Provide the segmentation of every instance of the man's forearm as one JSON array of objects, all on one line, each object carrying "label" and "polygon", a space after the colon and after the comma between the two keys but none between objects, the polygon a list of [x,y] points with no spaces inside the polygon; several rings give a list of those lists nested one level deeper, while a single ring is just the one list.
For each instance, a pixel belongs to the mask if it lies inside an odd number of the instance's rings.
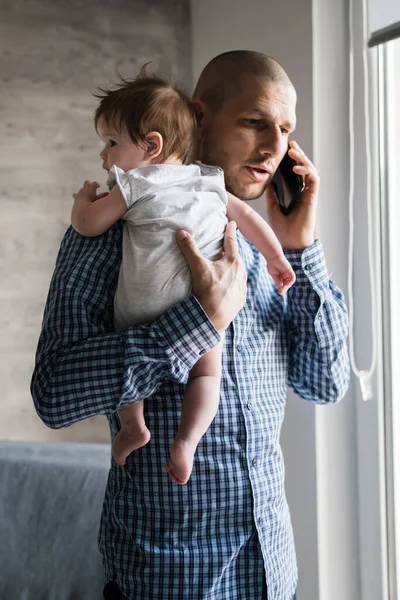
[{"label": "man's forearm", "polygon": [[135,401],[149,397],[167,379],[182,383],[186,382],[189,371],[199,358],[219,341],[219,336],[195,299],[191,298],[169,311],[153,324],[134,327],[125,332],[107,333],[47,352],[44,346],[39,345],[35,370],[32,377],[31,390],[37,412],[46,425],[52,428],[60,428],[98,414],[108,414]]}]

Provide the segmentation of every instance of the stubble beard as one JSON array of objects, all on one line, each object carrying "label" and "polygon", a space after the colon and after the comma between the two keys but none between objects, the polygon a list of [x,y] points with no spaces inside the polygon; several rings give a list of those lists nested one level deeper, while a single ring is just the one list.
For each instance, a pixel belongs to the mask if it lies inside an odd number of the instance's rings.
[{"label": "stubble beard", "polygon": [[240,199],[244,201],[249,201],[256,200],[263,195],[269,183],[267,183],[261,187],[259,193],[250,193],[248,190],[248,186],[239,182],[238,177],[232,176],[225,174],[225,185],[227,190],[234,195]]},{"label": "stubble beard", "polygon": [[248,185],[240,183],[238,176],[233,174],[230,174],[225,167],[225,165],[229,164],[229,156],[224,150],[219,150],[217,144],[213,144],[213,140],[209,139],[206,143],[203,139],[201,147],[201,161],[205,164],[218,166],[224,170],[225,182],[225,186],[228,191],[240,199],[247,201],[255,200],[262,196],[269,184],[270,180],[260,188],[260,192],[255,194],[247,191],[251,184]]}]

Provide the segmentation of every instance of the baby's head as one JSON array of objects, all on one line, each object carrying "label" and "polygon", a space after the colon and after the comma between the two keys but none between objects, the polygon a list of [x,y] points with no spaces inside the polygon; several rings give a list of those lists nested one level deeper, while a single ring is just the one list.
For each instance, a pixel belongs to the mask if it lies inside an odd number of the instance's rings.
[{"label": "baby's head", "polygon": [[103,167],[108,171],[114,164],[125,171],[154,164],[167,163],[181,164],[190,151],[194,138],[197,122],[196,112],[189,97],[171,83],[158,76],[147,75],[143,67],[138,77],[132,80],[127,80],[121,77],[117,86],[113,89],[101,89],[95,96],[100,99],[94,118],[96,131],[106,145],[100,154],[103,161]]}]

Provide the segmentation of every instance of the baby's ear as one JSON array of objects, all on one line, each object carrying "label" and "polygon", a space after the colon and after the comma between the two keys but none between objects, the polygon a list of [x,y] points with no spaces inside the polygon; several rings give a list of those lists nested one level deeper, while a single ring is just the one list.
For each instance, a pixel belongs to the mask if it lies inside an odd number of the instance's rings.
[{"label": "baby's ear", "polygon": [[149,158],[153,160],[157,158],[162,153],[163,147],[163,140],[162,135],[158,132],[154,131],[147,134],[146,137],[147,153]]}]

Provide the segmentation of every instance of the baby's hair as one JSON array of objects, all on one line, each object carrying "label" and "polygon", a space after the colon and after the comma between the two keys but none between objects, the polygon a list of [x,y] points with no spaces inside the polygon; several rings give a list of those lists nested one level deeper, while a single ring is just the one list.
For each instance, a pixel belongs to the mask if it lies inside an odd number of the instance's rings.
[{"label": "baby's hair", "polygon": [[134,143],[140,146],[145,146],[147,134],[153,131],[159,132],[163,139],[163,149],[159,157],[160,163],[173,155],[183,161],[191,149],[198,121],[196,110],[189,97],[173,83],[157,75],[147,75],[145,64],[136,78],[127,80],[118,73],[119,81],[113,89],[98,88],[98,92],[93,94],[100,102],[95,112],[94,119],[96,131],[99,118],[103,117],[107,124],[111,124],[117,128],[125,127]]}]

